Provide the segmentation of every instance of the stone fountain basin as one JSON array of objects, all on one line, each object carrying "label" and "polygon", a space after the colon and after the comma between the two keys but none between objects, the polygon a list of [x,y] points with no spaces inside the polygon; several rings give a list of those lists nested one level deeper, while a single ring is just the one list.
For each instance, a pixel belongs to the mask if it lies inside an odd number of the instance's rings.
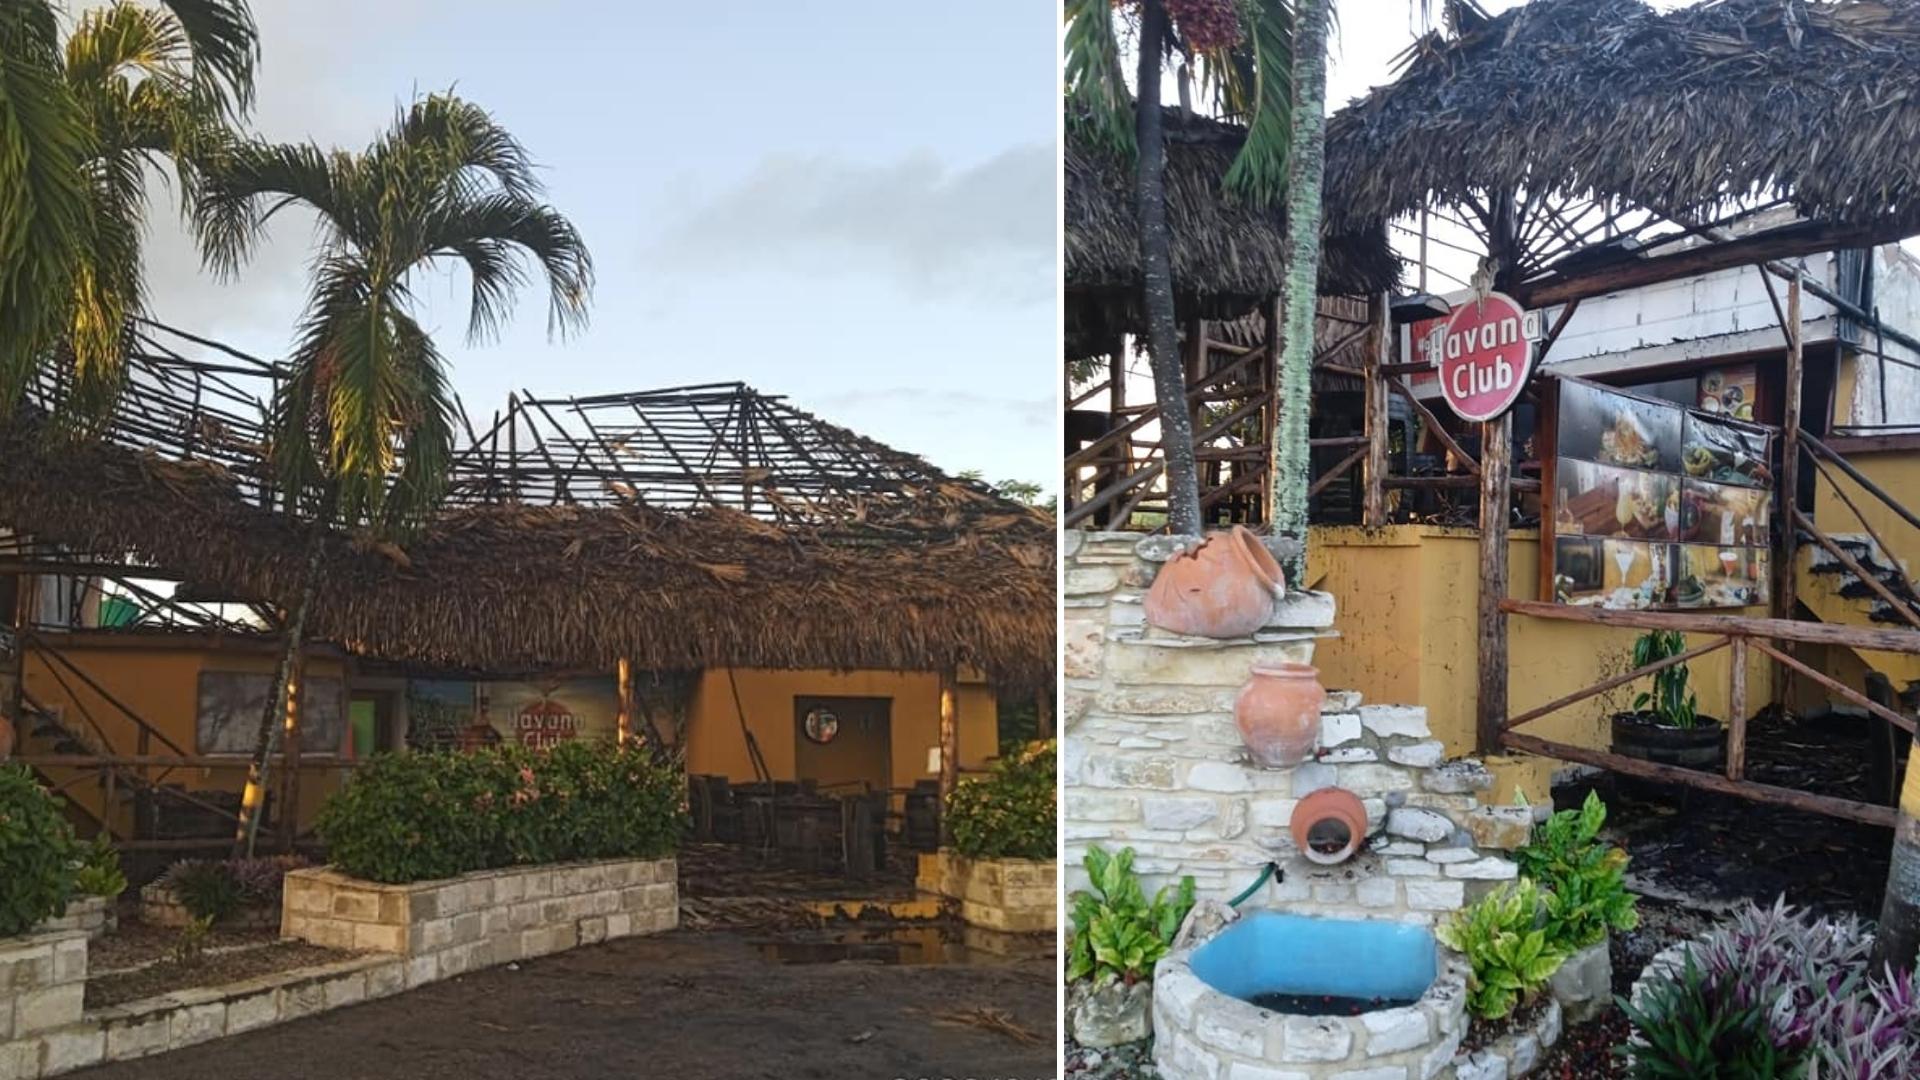
[{"label": "stone fountain basin", "polygon": [[[1426,926],[1381,920],[1337,919],[1265,911],[1248,913],[1199,946],[1173,951],[1156,965],[1153,1004],[1156,1066],[1167,1080],[1240,1080],[1244,1078],[1364,1076],[1368,1080],[1430,1080],[1449,1067],[1465,1029],[1467,966],[1462,958],[1440,948]],[[1245,999],[1268,993],[1412,1001],[1351,1016],[1286,1014],[1257,1006]]]}]

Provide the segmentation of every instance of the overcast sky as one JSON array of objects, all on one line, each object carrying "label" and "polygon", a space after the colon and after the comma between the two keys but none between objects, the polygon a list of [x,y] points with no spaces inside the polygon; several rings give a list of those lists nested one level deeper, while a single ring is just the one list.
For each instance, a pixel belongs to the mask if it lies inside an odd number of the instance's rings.
[{"label": "overcast sky", "polygon": [[[945,6],[866,0],[734,4],[541,0],[253,0],[264,50],[255,127],[269,138],[362,147],[414,93],[454,88],[504,121],[544,167],[553,202],[580,227],[597,261],[598,283],[589,331],[561,344],[545,339],[544,294],[524,295],[516,324],[496,345],[466,346],[463,283],[436,281],[424,320],[449,358],[470,414],[491,414],[511,388],[553,396],[737,379],[952,470],[981,469],[988,477],[1051,481],[1058,460],[1055,231],[1058,14],[1046,0],[979,0]],[[148,266],[158,318],[269,358],[285,354],[301,301],[311,220],[280,219],[271,245],[233,286],[206,277],[167,209],[157,207]]]}]

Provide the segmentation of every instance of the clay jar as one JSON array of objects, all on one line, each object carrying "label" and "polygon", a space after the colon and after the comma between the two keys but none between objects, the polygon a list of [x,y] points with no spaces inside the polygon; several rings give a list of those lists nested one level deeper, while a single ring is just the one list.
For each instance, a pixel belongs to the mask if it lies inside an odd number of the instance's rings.
[{"label": "clay jar", "polygon": [[1169,558],[1155,579],[1145,599],[1145,617],[1152,626],[1178,633],[1215,638],[1248,637],[1272,618],[1276,599],[1285,586],[1281,568],[1256,535],[1240,525],[1228,532],[1210,535],[1198,546]]},{"label": "clay jar", "polygon": [[1243,741],[1256,763],[1267,768],[1289,768],[1299,765],[1312,752],[1318,739],[1325,691],[1317,679],[1317,669],[1305,664],[1280,663],[1254,666],[1249,679],[1235,699],[1234,716]]},{"label": "clay jar", "polygon": [[1300,800],[1290,818],[1289,829],[1296,846],[1309,861],[1322,865],[1337,864],[1352,856],[1366,837],[1367,818],[1363,803],[1353,792],[1340,788],[1322,788],[1311,793]]}]

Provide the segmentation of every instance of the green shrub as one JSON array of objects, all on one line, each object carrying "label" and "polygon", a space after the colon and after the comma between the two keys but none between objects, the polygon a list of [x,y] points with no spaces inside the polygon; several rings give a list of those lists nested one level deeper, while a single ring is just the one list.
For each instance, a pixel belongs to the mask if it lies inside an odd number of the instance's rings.
[{"label": "green shrub", "polygon": [[120,864],[119,857],[107,836],[101,835],[89,844],[81,845],[78,850],[78,861],[74,871],[74,890],[81,895],[115,898],[126,890],[128,883]]},{"label": "green shrub", "polygon": [[71,827],[61,812],[60,801],[44,789],[23,766],[0,766],[0,938],[25,933],[46,919],[61,914],[73,890],[73,862],[79,849]]},{"label": "green shrub", "polygon": [[[1689,676],[1688,664],[1681,663],[1652,674],[1653,690],[1636,695],[1633,706],[1636,711],[1650,711],[1661,725],[1690,730],[1698,725],[1697,696],[1688,688]],[[1686,652],[1686,641],[1682,632],[1650,630],[1636,639],[1632,653],[1633,667],[1639,668]]]},{"label": "green shrub", "polygon": [[1688,951],[1683,971],[1648,981],[1640,1007],[1621,997],[1617,1002],[1634,1027],[1637,1041],[1614,1050],[1627,1063],[1628,1075],[1636,1080],[1781,1080],[1805,1076],[1805,1064],[1800,1054],[1777,1049],[1768,1031],[1772,1000],[1738,1002],[1729,984],[1717,984]]},{"label": "green shrub", "polygon": [[1605,821],[1606,807],[1595,792],[1589,792],[1580,810],[1558,811],[1536,827],[1529,843],[1514,854],[1521,873],[1545,890],[1547,942],[1570,953],[1603,941],[1610,930],[1630,930],[1638,925],[1635,896],[1625,888],[1626,851],[1600,841],[1599,832]]},{"label": "green shrub", "polygon": [[683,781],[676,771],[641,749],[579,741],[540,751],[508,746],[469,752],[407,752],[377,755],[356,770],[350,782],[324,804],[316,824],[334,865],[350,875],[386,884],[443,878],[492,867],[604,858],[654,858],[673,852],[684,829]]},{"label": "green shrub", "polygon": [[238,911],[245,903],[239,884],[223,864],[216,860],[189,860],[173,864],[163,881],[196,920],[205,920],[209,926],[224,921]]},{"label": "green shrub", "polygon": [[954,848],[966,857],[1052,859],[1056,851],[1056,748],[1054,742],[1037,743],[997,761],[989,778],[961,782],[950,796],[947,808]]},{"label": "green shrub", "polygon": [[1183,877],[1177,886],[1163,886],[1150,905],[1132,868],[1134,852],[1129,846],[1112,857],[1096,845],[1089,847],[1085,862],[1092,889],[1075,892],[1070,898],[1071,907],[1067,978],[1070,982],[1090,977],[1100,981],[1111,976],[1129,985],[1149,977],[1157,960],[1166,954],[1183,919],[1194,904],[1195,885],[1192,876]]},{"label": "green shrub", "polygon": [[1495,1020],[1509,1014],[1517,1004],[1540,990],[1565,959],[1566,953],[1552,944],[1543,925],[1545,898],[1531,879],[1523,878],[1504,885],[1468,908],[1455,914],[1436,928],[1436,937],[1446,946],[1464,955],[1471,966],[1468,1008],[1476,1017]]}]

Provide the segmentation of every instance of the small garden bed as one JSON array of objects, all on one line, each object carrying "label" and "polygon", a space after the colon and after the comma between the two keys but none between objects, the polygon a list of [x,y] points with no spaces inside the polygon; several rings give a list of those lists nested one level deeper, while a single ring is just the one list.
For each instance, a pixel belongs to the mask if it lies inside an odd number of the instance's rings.
[{"label": "small garden bed", "polygon": [[[129,920],[122,922],[116,931],[89,944],[89,977],[99,977],[127,972],[167,960],[179,949],[182,934],[179,928],[159,926]],[[243,949],[254,949],[274,944],[280,940],[279,928],[233,927],[215,925],[207,933],[203,942],[203,951],[210,956]]]},{"label": "small garden bed", "polygon": [[133,969],[89,977],[86,987],[85,1002],[88,1009],[100,1009],[190,988],[213,987],[311,966],[328,964],[348,958],[350,954],[298,942],[271,941],[222,951],[207,951],[197,960],[185,963],[168,957]]}]

